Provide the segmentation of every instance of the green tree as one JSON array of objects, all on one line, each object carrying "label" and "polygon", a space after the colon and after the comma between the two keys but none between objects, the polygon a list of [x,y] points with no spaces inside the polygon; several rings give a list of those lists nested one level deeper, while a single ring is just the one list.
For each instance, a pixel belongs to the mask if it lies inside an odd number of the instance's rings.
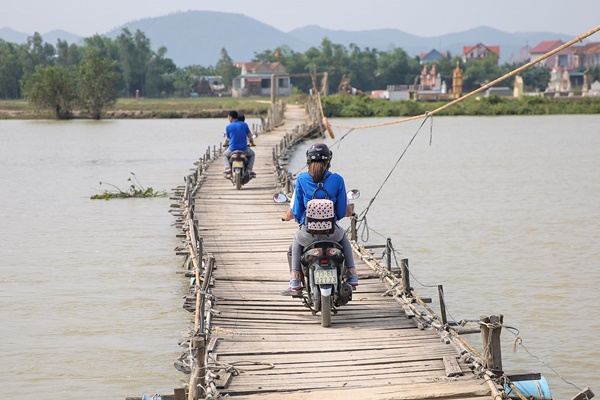
[{"label": "green tree", "polygon": [[409,57],[407,53],[402,48],[394,48],[386,52],[379,53],[376,75],[376,84],[378,88],[384,88],[388,85],[410,85],[415,83],[415,79],[420,73],[420,65],[418,60]]},{"label": "green tree", "polygon": [[119,62],[125,85],[126,96],[135,96],[136,91],[139,90],[142,97],[146,95],[146,76],[152,53],[150,46],[150,40],[138,29],[134,35],[127,29],[123,29],[122,33],[117,37],[117,41],[119,58]]},{"label": "green tree", "polygon": [[98,49],[93,47],[89,47],[85,50],[82,62],[76,67],[77,75],[79,104],[89,113],[92,118],[99,120],[103,110],[116,102],[117,94],[114,88],[114,84],[120,76],[114,71],[115,63],[110,57],[101,58]]},{"label": "green tree", "polygon": [[349,74],[349,61],[348,50],[342,45],[332,43],[328,38],[324,38],[319,49],[313,47],[307,50],[305,54],[308,60],[307,66],[309,70],[315,70],[328,73],[328,89],[329,93],[334,93],[338,91],[338,88],[343,76]]},{"label": "green tree", "polygon": [[253,58],[252,61],[255,62],[269,62],[267,63],[277,62],[278,60],[275,53],[271,50],[266,50],[261,53],[255,53]]},{"label": "green tree", "polygon": [[222,81],[226,89],[231,89],[233,81],[233,79],[241,73],[241,69],[234,66],[231,58],[225,48],[221,48],[221,56],[216,65],[215,72],[222,77]]},{"label": "green tree", "polygon": [[17,99],[21,97],[21,87],[19,82],[23,75],[23,69],[19,59],[19,46],[12,43],[6,42],[0,39],[0,98],[9,99]]},{"label": "green tree", "polygon": [[372,90],[376,89],[375,80],[375,74],[377,69],[378,57],[378,53],[376,49],[372,49],[367,48],[363,51],[356,44],[350,44],[350,51],[348,68],[349,70],[348,76],[350,79],[352,86],[364,91]]},{"label": "green tree", "polygon": [[85,47],[89,48],[92,47],[97,49],[99,53],[97,54],[102,58],[109,58],[115,61],[115,70],[119,75],[119,80],[113,85],[119,95],[126,97],[130,96],[126,89],[126,85],[123,76],[123,69],[120,62],[119,49],[117,41],[97,34],[85,39]]},{"label": "green tree", "polygon": [[496,54],[493,54],[489,57],[484,59],[468,61],[465,65],[463,89],[464,92],[470,92],[496,79],[500,76],[500,69],[498,66],[498,59]]},{"label": "green tree", "polygon": [[82,57],[82,50],[78,45],[74,44],[69,45],[68,42],[58,39],[57,44],[57,56],[54,64],[66,67],[73,66],[77,64],[81,61]]},{"label": "green tree", "polygon": [[524,89],[527,91],[543,91],[547,88],[549,83],[551,70],[547,67],[543,66],[534,66],[524,70],[521,74],[523,79]]},{"label": "green tree", "polygon": [[35,69],[35,72],[23,82],[23,92],[26,98],[38,107],[52,109],[58,119],[68,119],[72,118],[74,107],[77,101],[77,97],[73,80],[70,73],[66,68],[59,66],[38,65]]},{"label": "green tree", "polygon": [[176,78],[174,74],[177,68],[173,61],[169,58],[166,57],[167,49],[162,45],[154,55],[150,58],[146,74],[146,95],[150,97],[162,97],[172,95],[175,90],[174,82]]},{"label": "green tree", "polygon": [[[310,67],[310,63],[308,58],[305,54],[293,51],[287,47],[282,47],[279,49],[280,55],[280,62],[285,66],[288,73],[292,74],[306,74],[314,71],[314,65],[312,70]],[[295,77],[291,77],[293,85],[296,89],[304,93],[309,93],[309,90],[313,87],[312,77]],[[325,71],[317,71],[321,73]],[[318,84],[320,84],[319,80]]]}]

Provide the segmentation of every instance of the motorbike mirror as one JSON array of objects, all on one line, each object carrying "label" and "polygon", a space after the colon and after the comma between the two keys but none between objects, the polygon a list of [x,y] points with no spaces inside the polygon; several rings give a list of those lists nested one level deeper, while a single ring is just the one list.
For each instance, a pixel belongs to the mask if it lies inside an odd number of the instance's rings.
[{"label": "motorbike mirror", "polygon": [[285,194],[281,193],[276,193],[273,197],[273,201],[276,203],[284,203],[288,201],[287,197]]},{"label": "motorbike mirror", "polygon": [[355,200],[359,198],[360,196],[360,191],[357,189],[352,189],[347,192],[347,196],[348,200]]},{"label": "motorbike mirror", "polygon": [[258,137],[258,134],[254,133],[253,132],[252,137],[254,139]]}]

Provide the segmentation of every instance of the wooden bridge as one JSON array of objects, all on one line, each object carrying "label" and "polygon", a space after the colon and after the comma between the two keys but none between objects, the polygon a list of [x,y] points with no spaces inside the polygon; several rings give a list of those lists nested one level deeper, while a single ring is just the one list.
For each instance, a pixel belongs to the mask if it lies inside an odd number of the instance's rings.
[{"label": "wooden bridge", "polygon": [[273,203],[273,194],[288,186],[284,167],[277,164],[287,148],[309,131],[308,116],[303,107],[288,106],[283,124],[257,138],[255,170],[257,177],[238,191],[223,176],[223,164],[216,148],[206,153],[195,172],[186,178],[186,186],[178,189],[181,204],[173,205],[185,244],[178,252],[186,256],[185,271],[194,280],[184,307],[195,313],[194,327],[181,362],[190,374],[190,384],[184,396],[182,388],[175,397],[190,399],[229,397],[233,398],[290,399],[318,398],[345,399],[477,399],[501,398],[484,361],[460,337],[454,329],[443,327],[439,319],[411,289],[407,279],[403,281],[353,240],[360,283],[350,302],[333,315],[331,328],[321,328],[319,315],[315,316],[296,298],[280,295],[289,283],[287,251],[297,226],[294,222],[281,222],[281,216],[289,206]]}]

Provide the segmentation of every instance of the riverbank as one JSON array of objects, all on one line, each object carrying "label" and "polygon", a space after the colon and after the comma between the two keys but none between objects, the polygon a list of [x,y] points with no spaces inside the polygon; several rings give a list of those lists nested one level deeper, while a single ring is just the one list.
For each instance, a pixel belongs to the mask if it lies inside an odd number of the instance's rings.
[{"label": "riverbank", "polygon": [[[102,119],[150,119],[195,118],[224,118],[229,110],[235,109],[246,115],[256,117],[267,114],[270,104],[270,100],[266,98],[243,99],[207,97],[208,98],[180,98],[158,99],[120,99],[103,113]],[[0,100],[0,119],[56,119],[55,114],[51,110],[38,108],[24,100]],[[75,119],[87,119],[87,116],[76,112]]]},{"label": "riverbank", "polygon": [[[229,110],[234,109],[248,116],[254,117],[265,116],[270,106],[270,99],[257,97],[240,99],[206,97],[208,98],[132,99],[120,99],[103,113],[103,119],[169,119],[192,118],[224,118]],[[470,98],[444,110],[436,115],[459,116],[557,115],[562,114],[600,114],[600,98],[596,97],[563,98],[543,97],[526,97],[519,99],[491,96]],[[365,117],[402,117],[420,115],[443,106],[446,102],[391,101],[383,99],[374,99],[364,96],[335,95],[322,98],[323,108],[326,117],[360,118]],[[24,100],[0,100],[0,119],[55,119],[54,113],[49,110],[39,109]],[[283,98],[284,102],[291,103],[302,102],[302,98],[297,96],[292,98]],[[75,119],[89,119],[86,115],[75,113]]]},{"label": "riverbank", "polygon": [[[551,97],[525,97],[517,99],[493,95],[488,97],[481,96],[469,98],[436,114],[448,116],[498,116],[521,115],[547,115],[570,114],[600,114],[600,97],[557,98]],[[364,96],[358,96],[336,95],[322,98],[323,108],[326,117],[406,117],[420,115],[433,111],[448,103],[440,101],[391,101],[384,99],[374,99]]]}]

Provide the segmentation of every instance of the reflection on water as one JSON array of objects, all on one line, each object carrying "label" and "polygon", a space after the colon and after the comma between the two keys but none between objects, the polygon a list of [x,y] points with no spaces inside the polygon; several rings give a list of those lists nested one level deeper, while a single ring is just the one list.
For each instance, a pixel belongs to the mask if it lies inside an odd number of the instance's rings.
[{"label": "reflection on water", "polygon": [[[79,399],[83,393],[92,398],[114,398],[169,391],[182,385],[184,376],[172,367],[180,351],[177,340],[192,318],[180,307],[188,284],[175,273],[182,261],[172,250],[179,245],[167,198],[100,201],[91,201],[88,196],[102,192],[99,180],[125,187],[132,171],[144,185],[160,190],[174,188],[206,148],[221,141],[225,120],[175,120],[171,121],[0,121],[0,222],[0,297],[3,305],[0,314],[0,385],[6,398],[29,399],[32,392],[52,393],[52,397]],[[600,328],[597,261],[600,257],[600,208],[596,205],[600,194],[600,136],[596,133],[600,116],[561,116],[557,117],[435,118],[431,147],[428,130],[424,128],[381,190],[367,214],[371,242],[382,242],[387,236],[410,262],[415,290],[437,300],[436,285],[443,284],[450,315],[456,319],[475,319],[484,314],[505,314],[505,324],[518,328],[526,348],[576,385],[600,388],[600,343],[595,331]],[[355,202],[359,214],[368,205],[421,122],[353,132],[334,148],[333,171],[343,174],[348,188],[360,188],[362,197]],[[549,380],[555,399],[569,398],[577,392],[522,348],[511,354],[513,334],[502,331],[504,369],[541,372]],[[332,124],[366,125],[380,120],[332,120]],[[292,170],[301,168],[303,148]],[[472,337],[473,344],[479,345],[480,337]]]}]

